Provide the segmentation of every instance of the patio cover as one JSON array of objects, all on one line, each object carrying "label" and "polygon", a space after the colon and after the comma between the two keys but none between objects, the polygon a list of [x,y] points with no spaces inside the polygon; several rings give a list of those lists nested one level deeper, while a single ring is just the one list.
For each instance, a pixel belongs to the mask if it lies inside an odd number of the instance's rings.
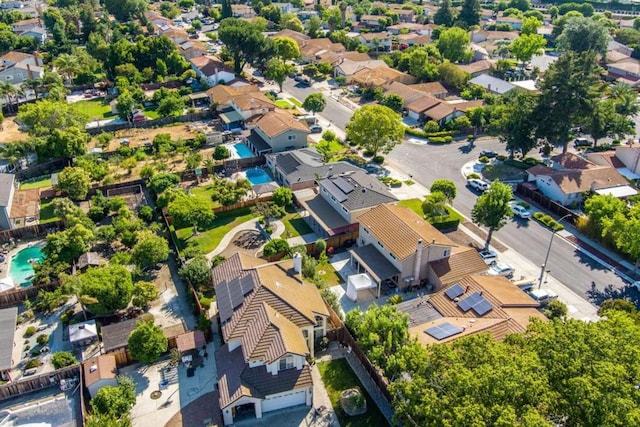
[{"label": "patio cover", "polygon": [[379,283],[384,280],[400,274],[401,272],[376,249],[372,243],[364,246],[349,250],[350,255],[357,260],[360,264],[367,271],[374,281]]},{"label": "patio cover", "polygon": [[348,282],[346,294],[348,298],[355,302],[357,301],[358,291],[368,289],[373,289],[377,288],[377,284],[370,278],[368,274],[363,273],[361,274],[352,275],[348,277]]},{"label": "patio cover", "polygon": [[636,174],[629,169],[625,167],[621,168],[617,168],[617,171],[624,177],[631,180],[635,180],[640,179],[640,175]]},{"label": "patio cover", "polygon": [[220,114],[220,117],[222,121],[226,124],[228,124],[238,122],[243,120],[243,116],[241,114],[234,110],[226,112]]},{"label": "patio cover", "polygon": [[629,197],[637,194],[637,191],[630,186],[626,185],[614,187],[609,188],[605,188],[596,190],[596,193],[602,195],[611,195],[617,198]]}]

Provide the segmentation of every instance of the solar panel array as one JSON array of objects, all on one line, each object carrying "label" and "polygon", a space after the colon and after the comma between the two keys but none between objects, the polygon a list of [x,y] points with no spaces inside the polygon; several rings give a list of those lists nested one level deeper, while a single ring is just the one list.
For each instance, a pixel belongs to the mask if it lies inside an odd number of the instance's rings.
[{"label": "solar panel array", "polygon": [[219,284],[215,287],[216,291],[217,304],[221,322],[225,322],[231,318],[235,309],[242,304],[246,295],[253,290],[256,285],[255,279],[253,274],[248,274],[230,281],[226,281]]},{"label": "solar panel array", "polygon": [[332,181],[328,180],[324,180],[323,183],[327,191],[340,203],[344,202],[348,198]]},{"label": "solar panel array", "polygon": [[341,177],[334,179],[333,182],[343,193],[348,194],[354,190],[354,187]]},{"label": "solar panel array", "polygon": [[463,332],[462,328],[455,326],[449,323],[445,323],[432,327],[424,331],[428,334],[438,340],[442,340],[457,334]]},{"label": "solar panel array", "polygon": [[480,316],[485,314],[493,309],[493,305],[488,301],[479,293],[475,292],[469,296],[458,303],[458,306],[465,312],[470,311],[468,310],[473,309],[476,314]]},{"label": "solar panel array", "polygon": [[448,297],[452,300],[458,297],[464,293],[464,288],[459,284],[455,284],[455,285],[446,290],[445,293]]}]

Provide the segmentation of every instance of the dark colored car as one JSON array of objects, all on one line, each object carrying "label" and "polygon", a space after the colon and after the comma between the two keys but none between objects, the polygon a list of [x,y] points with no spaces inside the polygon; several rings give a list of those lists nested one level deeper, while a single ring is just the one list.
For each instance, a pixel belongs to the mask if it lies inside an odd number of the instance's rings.
[{"label": "dark colored car", "polygon": [[498,154],[494,151],[490,150],[484,150],[479,153],[479,157],[495,158]]}]

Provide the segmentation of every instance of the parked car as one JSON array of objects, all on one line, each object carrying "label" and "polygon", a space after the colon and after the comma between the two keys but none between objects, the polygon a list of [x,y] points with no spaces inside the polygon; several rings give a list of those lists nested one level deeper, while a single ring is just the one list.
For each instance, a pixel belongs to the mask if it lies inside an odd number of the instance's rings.
[{"label": "parked car", "polygon": [[494,158],[498,156],[498,153],[494,151],[490,150],[484,150],[479,153],[479,157],[481,157]]},{"label": "parked car", "polygon": [[528,292],[528,295],[541,305],[545,305],[549,303],[549,302],[558,298],[558,295],[554,292],[550,290],[546,289],[533,289]]},{"label": "parked car", "polygon": [[302,82],[304,79],[305,78],[301,75],[296,74],[293,78],[294,78],[294,81],[298,82]]},{"label": "parked car", "polygon": [[477,178],[467,179],[467,185],[472,188],[480,192],[485,192],[488,188],[488,184],[485,182]]},{"label": "parked car", "polygon": [[495,251],[488,249],[483,249],[479,251],[479,253],[480,257],[484,260],[487,265],[490,265],[497,261],[498,259],[497,253]]},{"label": "parked car", "polygon": [[576,138],[574,141],[574,148],[589,147],[593,145],[593,143],[586,138]]},{"label": "parked car", "polygon": [[527,209],[522,206],[515,203],[511,203],[511,208],[515,216],[516,216],[523,219],[530,219],[532,215],[531,214]]},{"label": "parked car", "polygon": [[314,134],[318,133],[322,133],[322,127],[318,125],[314,125],[309,128],[311,133]]},{"label": "parked car", "polygon": [[513,277],[515,270],[512,266],[504,263],[494,262],[490,267],[488,271],[489,276],[490,275],[503,276],[509,278]]}]

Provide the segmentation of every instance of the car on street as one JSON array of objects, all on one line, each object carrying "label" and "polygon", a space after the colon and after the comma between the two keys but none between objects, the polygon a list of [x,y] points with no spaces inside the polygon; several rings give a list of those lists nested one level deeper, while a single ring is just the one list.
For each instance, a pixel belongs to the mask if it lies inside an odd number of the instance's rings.
[{"label": "car on street", "polygon": [[322,127],[318,125],[314,125],[309,128],[311,133],[313,134],[322,133]]},{"label": "car on street", "polygon": [[551,290],[547,289],[533,289],[528,292],[528,295],[541,305],[543,306],[548,304],[552,300],[558,299],[558,295]]},{"label": "car on street", "polygon": [[488,184],[485,182],[479,179],[475,178],[472,178],[467,180],[467,185],[477,191],[482,192],[486,191],[488,188]]},{"label": "car on street", "polygon": [[479,157],[481,157],[494,158],[498,156],[498,153],[492,150],[484,150],[479,153]]},{"label": "car on street", "polygon": [[483,249],[479,251],[479,253],[480,257],[484,260],[487,265],[491,265],[492,264],[498,260],[498,256],[496,252],[492,250],[488,249]]},{"label": "car on street", "polygon": [[512,203],[511,206],[512,212],[513,210],[514,215],[522,219],[530,219],[532,215],[531,214],[526,208],[516,203]]},{"label": "car on street", "polygon": [[509,278],[513,277],[514,272],[515,274],[515,269],[511,266],[505,263],[495,262],[489,267],[488,273],[489,275],[502,276]]},{"label": "car on street", "polygon": [[593,145],[593,143],[586,138],[582,138],[576,138],[574,141],[574,148],[578,149],[579,148],[585,147],[589,147]]}]

